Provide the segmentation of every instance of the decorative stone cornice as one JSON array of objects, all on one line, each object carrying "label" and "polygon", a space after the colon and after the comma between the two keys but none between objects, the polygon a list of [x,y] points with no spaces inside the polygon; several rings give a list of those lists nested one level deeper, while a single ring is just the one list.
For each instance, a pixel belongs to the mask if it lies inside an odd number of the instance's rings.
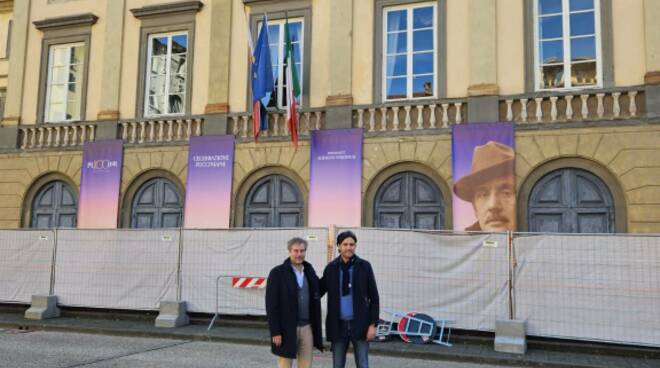
[{"label": "decorative stone cornice", "polygon": [[91,13],[86,13],[84,14],[52,18],[48,18],[43,20],[35,21],[33,23],[37,29],[43,31],[55,28],[69,27],[76,26],[90,26],[96,23],[98,17]]},{"label": "decorative stone cornice", "polygon": [[9,13],[13,12],[13,10],[14,0],[0,0],[0,13]]},{"label": "decorative stone cornice", "polygon": [[326,101],[326,105],[329,106],[348,106],[353,104],[353,99],[352,95],[334,95],[332,96],[327,96]]},{"label": "decorative stone cornice", "polygon": [[205,5],[200,1],[188,1],[184,2],[179,2],[144,6],[140,8],[129,9],[136,18],[140,19],[146,17],[165,15],[168,15],[185,12],[197,12]]},{"label": "decorative stone cornice", "polygon": [[276,4],[299,3],[307,1],[312,1],[310,0],[242,0],[243,4],[246,5],[257,5]]},{"label": "decorative stone cornice", "polygon": [[104,111],[100,111],[97,115],[97,120],[118,120],[120,116],[120,112],[116,110],[102,110]]},{"label": "decorative stone cornice", "polygon": [[212,104],[207,104],[205,107],[205,112],[206,114],[215,113],[225,113],[229,112],[229,107],[228,103],[216,103]]},{"label": "decorative stone cornice", "polygon": [[499,91],[499,88],[497,84],[485,83],[487,84],[477,84],[469,86],[467,91],[469,96],[481,96],[498,95]]},{"label": "decorative stone cornice", "polygon": [[20,116],[12,117],[14,116],[5,116],[7,117],[3,117],[0,125],[3,126],[14,126],[19,125],[19,124],[21,120]]},{"label": "decorative stone cornice", "polygon": [[645,84],[652,85],[660,85],[660,71],[649,71],[644,75]]}]

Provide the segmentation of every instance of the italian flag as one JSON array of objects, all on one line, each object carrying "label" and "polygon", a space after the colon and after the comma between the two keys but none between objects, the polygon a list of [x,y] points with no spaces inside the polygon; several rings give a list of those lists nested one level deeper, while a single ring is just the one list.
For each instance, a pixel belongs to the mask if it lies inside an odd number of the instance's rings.
[{"label": "italian flag", "polygon": [[292,141],[296,147],[298,143],[298,118],[296,110],[296,98],[300,96],[301,91],[300,90],[299,81],[293,57],[293,47],[290,39],[288,17],[285,23],[285,49],[283,65],[285,69],[285,81],[287,85],[285,99],[286,99],[287,113],[287,122]]}]

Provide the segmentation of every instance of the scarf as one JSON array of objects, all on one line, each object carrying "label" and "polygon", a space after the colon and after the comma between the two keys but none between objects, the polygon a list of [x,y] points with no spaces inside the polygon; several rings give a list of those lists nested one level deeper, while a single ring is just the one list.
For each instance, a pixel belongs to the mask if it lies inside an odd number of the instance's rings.
[{"label": "scarf", "polygon": [[342,296],[346,296],[350,294],[350,274],[349,269],[353,266],[355,259],[355,255],[349,259],[349,262],[344,262],[340,257],[340,268],[343,273],[342,278]]}]

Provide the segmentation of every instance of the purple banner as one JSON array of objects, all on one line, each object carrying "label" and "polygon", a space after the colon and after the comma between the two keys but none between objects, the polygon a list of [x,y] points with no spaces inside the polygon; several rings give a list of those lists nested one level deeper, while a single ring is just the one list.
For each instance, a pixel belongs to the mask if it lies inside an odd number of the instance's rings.
[{"label": "purple banner", "polygon": [[361,191],[362,169],[362,153],[363,133],[362,129],[336,129],[334,130],[313,130],[311,137],[310,191],[309,200],[309,226],[327,226],[331,225],[354,226],[361,226]]},{"label": "purple banner", "polygon": [[512,122],[463,124],[454,126],[452,134],[453,184],[453,222],[455,230],[482,231],[516,231],[516,214],[514,160],[514,131]]},{"label": "purple banner", "polygon": [[119,200],[119,193],[121,178],[123,151],[123,140],[104,140],[106,141],[88,142],[84,143],[78,215],[77,222],[79,228],[117,228]]},{"label": "purple banner", "polygon": [[194,137],[190,139],[184,219],[185,228],[229,228],[230,223],[229,219],[230,213],[233,168],[234,136],[230,135],[222,136],[206,136]]}]

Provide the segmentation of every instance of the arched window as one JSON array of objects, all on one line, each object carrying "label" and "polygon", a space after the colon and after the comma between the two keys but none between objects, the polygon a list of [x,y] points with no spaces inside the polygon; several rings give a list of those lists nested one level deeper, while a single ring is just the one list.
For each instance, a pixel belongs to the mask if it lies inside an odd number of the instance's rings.
[{"label": "arched window", "polygon": [[246,197],[244,217],[244,226],[249,227],[299,227],[304,225],[304,208],[303,197],[298,187],[293,181],[282,175],[275,174],[266,176],[255,183],[250,189]]},{"label": "arched window", "polygon": [[528,203],[528,217],[529,231],[536,232],[590,233],[611,233],[615,231],[615,221],[614,204],[611,192],[601,179],[588,171],[576,168],[563,168],[550,172],[537,181],[531,191]]},{"label": "arched window", "polygon": [[140,186],[133,199],[131,209],[131,228],[156,228],[177,227],[181,226],[182,216],[182,197],[177,186],[169,180],[162,177],[157,177],[149,180]]},{"label": "arched window", "polygon": [[374,227],[397,228],[430,229],[443,229],[445,224],[444,217],[445,211],[443,198],[440,190],[433,181],[424,175],[411,171],[405,171],[394,175],[387,179],[378,189],[374,203]]},{"label": "arched window", "polygon": [[31,208],[31,218],[30,227],[35,228],[76,227],[77,207],[77,200],[75,192],[66,182],[59,181],[52,181],[44,185],[37,193],[34,198]]}]

